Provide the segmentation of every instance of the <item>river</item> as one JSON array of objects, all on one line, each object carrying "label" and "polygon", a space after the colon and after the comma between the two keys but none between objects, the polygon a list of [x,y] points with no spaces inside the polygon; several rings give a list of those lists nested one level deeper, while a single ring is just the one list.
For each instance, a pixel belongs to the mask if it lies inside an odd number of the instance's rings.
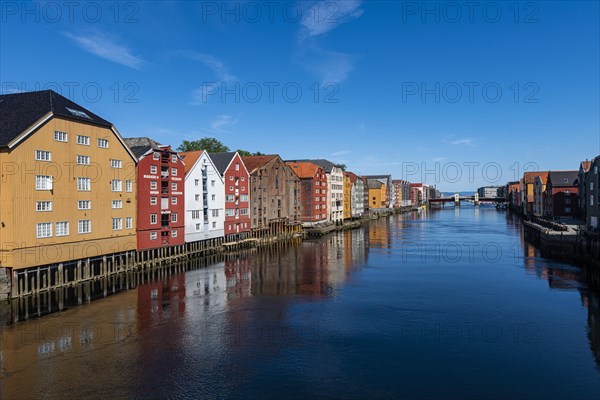
[{"label": "river", "polygon": [[61,298],[62,311],[35,318],[33,313],[4,308],[1,317],[0,398],[229,398],[233,399],[380,398],[513,398],[600,399],[600,307],[597,270],[542,258],[536,248],[523,241],[519,218],[493,208],[465,205],[459,209],[450,208],[395,216],[371,222],[368,226],[316,239],[248,252],[203,266],[189,265],[190,269],[160,278],[93,300],[91,295],[71,293],[83,306]]}]

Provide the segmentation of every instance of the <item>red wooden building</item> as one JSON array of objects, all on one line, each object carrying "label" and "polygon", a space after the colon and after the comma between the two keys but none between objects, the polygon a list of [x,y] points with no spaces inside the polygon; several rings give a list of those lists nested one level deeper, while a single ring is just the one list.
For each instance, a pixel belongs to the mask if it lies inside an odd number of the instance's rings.
[{"label": "red wooden building", "polygon": [[327,221],[328,216],[327,203],[327,178],[324,170],[319,166],[310,162],[286,162],[298,176],[301,182],[301,221],[305,224],[312,224]]},{"label": "red wooden building", "polygon": [[143,250],[175,245],[185,244],[184,219],[184,164],[177,154],[170,146],[162,145],[147,137],[124,139],[138,160],[137,173],[137,244],[138,250]]},{"label": "red wooden building", "polygon": [[237,152],[224,152],[220,153],[208,153],[218,171],[224,179],[225,201],[225,219],[224,226],[225,242],[235,241],[244,239],[250,236],[251,225],[249,196],[250,192],[249,185],[249,174],[241,158]]},{"label": "red wooden building", "polygon": [[545,200],[544,211],[546,217],[566,217],[577,216],[579,209],[579,197],[578,199],[579,188],[577,180],[578,174],[577,170],[571,171],[549,171],[545,191],[544,202]]}]

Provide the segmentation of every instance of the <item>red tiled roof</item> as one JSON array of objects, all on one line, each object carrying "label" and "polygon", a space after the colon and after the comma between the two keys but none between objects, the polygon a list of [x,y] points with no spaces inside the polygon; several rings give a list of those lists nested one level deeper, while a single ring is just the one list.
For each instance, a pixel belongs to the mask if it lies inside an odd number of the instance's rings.
[{"label": "red tiled roof", "polygon": [[265,165],[276,157],[279,157],[276,155],[263,155],[259,156],[248,156],[242,157],[242,161],[243,161],[246,168],[250,174],[255,170]]},{"label": "red tiled roof", "polygon": [[190,170],[191,170],[197,161],[201,156],[204,152],[204,150],[196,150],[198,151],[180,152],[179,155],[184,158],[183,159],[185,167],[184,171],[186,175],[187,175]]},{"label": "red tiled roof", "polygon": [[313,178],[317,171],[320,167],[317,165],[310,162],[285,162],[300,178]]},{"label": "red tiled roof", "polygon": [[533,172],[525,172],[524,175],[524,183],[529,184],[533,184],[537,176],[543,176],[543,182],[545,182],[547,178],[548,172],[546,171],[535,171]]},{"label": "red tiled roof", "polygon": [[349,176],[350,180],[352,183],[353,184],[357,181],[358,177],[357,175],[351,172],[348,171],[344,173]]}]

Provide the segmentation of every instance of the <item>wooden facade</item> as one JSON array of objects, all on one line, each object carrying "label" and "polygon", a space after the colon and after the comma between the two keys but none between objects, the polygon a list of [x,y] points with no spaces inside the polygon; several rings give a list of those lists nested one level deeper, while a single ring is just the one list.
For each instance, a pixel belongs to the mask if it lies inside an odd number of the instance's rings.
[{"label": "wooden facade", "polygon": [[327,178],[323,168],[310,162],[286,162],[300,179],[301,185],[301,221],[305,224],[311,224],[328,221],[328,211],[327,209],[328,199]]}]

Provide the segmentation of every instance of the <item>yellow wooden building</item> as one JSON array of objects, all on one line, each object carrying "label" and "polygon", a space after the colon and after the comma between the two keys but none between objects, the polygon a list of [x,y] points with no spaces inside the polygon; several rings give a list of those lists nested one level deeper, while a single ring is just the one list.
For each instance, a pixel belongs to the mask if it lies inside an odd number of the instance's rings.
[{"label": "yellow wooden building", "polygon": [[352,190],[352,183],[350,175],[344,171],[343,176],[343,197],[344,201],[343,210],[343,216],[344,220],[352,218],[351,196]]},{"label": "yellow wooden building", "polygon": [[94,259],[98,256],[136,250],[136,159],[114,126],[109,122],[51,90],[37,92],[19,93],[0,96],[0,163],[2,170],[0,185],[0,267],[17,269],[83,259]]}]

